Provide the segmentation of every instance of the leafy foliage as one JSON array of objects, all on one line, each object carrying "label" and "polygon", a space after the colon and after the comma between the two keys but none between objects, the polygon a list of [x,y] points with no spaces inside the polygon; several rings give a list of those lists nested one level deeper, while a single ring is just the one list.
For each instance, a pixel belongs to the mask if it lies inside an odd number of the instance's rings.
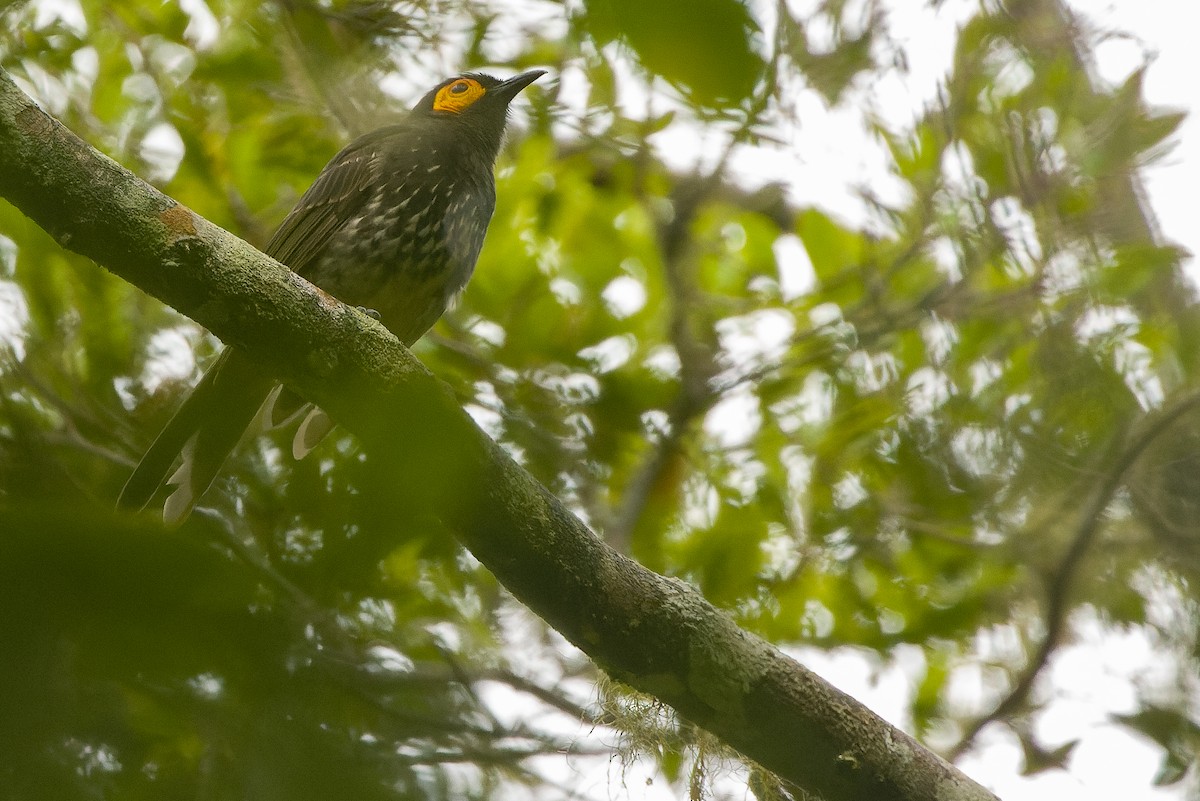
[{"label": "leafy foliage", "polygon": [[[443,73],[487,63],[505,71],[546,64],[564,79],[528,96],[528,112],[500,166],[498,209],[476,274],[460,306],[415,349],[492,435],[611,542],[654,570],[687,579],[746,626],[782,645],[855,646],[885,662],[905,646],[923,654],[908,712],[915,733],[956,756],[994,719],[1018,734],[1031,772],[1063,766],[1072,743],[1039,743],[1030,730],[1046,698],[1031,687],[1080,616],[1148,632],[1182,678],[1195,672],[1197,361],[1198,319],[1176,250],[1158,240],[1137,192],[1137,168],[1166,145],[1181,118],[1144,109],[1138,73],[1113,90],[1094,86],[1057,2],[1029,0],[978,13],[960,32],[953,67],[938,101],[907,128],[870,118],[904,201],[865,196],[875,219],[852,225],[825,208],[794,208],[783,187],[739,185],[733,157],[787,137],[799,86],[831,105],[850,103],[857,80],[880,70],[890,31],[878,8],[856,20],[843,2],[824,2],[809,18],[729,0],[683,3],[588,2],[568,15],[558,3],[309,3],[113,4],[82,0],[77,16],[36,3],[6,5],[0,62],[75,132],[203,215],[260,245],[346,135],[383,123]],[[107,511],[131,465],[218,345],[191,323],[59,246],[10,207],[0,203],[0,709],[0,786],[58,788],[61,797],[485,797],[517,783],[547,787],[532,757],[577,749],[578,724],[540,724],[532,710],[554,709],[598,727],[616,721],[683,793],[694,792],[713,745],[630,697],[622,715],[588,703],[593,670],[510,602],[493,579],[430,521],[402,519],[388,482],[344,435],[297,464],[273,440],[246,445],[208,499],[213,508],[176,534]],[[1143,707],[1119,721],[1163,745],[1162,782],[1182,781],[1193,761],[1197,714],[1185,677],[1175,687],[1146,687]],[[706,132],[727,150],[704,169],[683,172],[659,144],[681,130]],[[965,709],[951,702],[953,675],[965,666],[987,668],[993,699]],[[530,713],[513,723],[485,692],[499,684],[523,696]],[[789,245],[812,267],[803,290],[788,289]]]}]

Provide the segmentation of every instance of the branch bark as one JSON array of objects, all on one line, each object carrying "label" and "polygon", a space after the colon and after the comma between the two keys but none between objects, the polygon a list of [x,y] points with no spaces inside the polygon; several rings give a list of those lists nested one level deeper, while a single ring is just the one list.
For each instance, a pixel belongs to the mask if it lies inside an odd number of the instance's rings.
[{"label": "branch bark", "polygon": [[278,263],[149,186],[84,143],[42,111],[0,69],[0,193],[64,245],[186,313],[320,405],[356,436],[415,512],[435,515],[522,601],[618,679],[655,696],[797,788],[831,799],[975,800],[995,797],[918,743],[759,638],[742,630],[685,583],[656,575],[607,547],[473,424],[446,386],[437,381],[381,326],[320,291]]}]

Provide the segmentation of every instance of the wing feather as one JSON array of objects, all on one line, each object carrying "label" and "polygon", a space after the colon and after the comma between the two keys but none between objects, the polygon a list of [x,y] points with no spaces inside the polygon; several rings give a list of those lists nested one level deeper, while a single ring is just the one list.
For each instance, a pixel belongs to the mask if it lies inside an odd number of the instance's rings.
[{"label": "wing feather", "polygon": [[382,141],[402,131],[407,126],[400,124],[384,128],[355,140],[334,157],[279,226],[263,251],[303,275],[319,256],[335,231],[356,216],[368,200],[371,183],[375,178],[376,161]]}]

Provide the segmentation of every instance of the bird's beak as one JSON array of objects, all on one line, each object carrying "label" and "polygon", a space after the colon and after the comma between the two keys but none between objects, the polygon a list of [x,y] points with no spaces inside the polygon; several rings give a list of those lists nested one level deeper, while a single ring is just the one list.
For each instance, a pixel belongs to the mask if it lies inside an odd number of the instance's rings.
[{"label": "bird's beak", "polygon": [[530,70],[501,82],[491,90],[490,94],[507,102],[511,100],[522,90],[547,72],[544,70]]}]

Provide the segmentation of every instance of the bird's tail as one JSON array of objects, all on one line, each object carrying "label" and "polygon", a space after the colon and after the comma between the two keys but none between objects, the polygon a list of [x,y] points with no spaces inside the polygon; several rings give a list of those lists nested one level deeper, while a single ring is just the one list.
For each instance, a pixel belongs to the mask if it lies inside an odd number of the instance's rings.
[{"label": "bird's tail", "polygon": [[[164,506],[164,520],[169,526],[181,523],[190,513],[198,500],[211,485],[226,459],[255,419],[276,384],[260,367],[238,351],[228,347],[203,377],[148,450],[124,487],[118,500],[118,507],[139,510],[148,504],[165,480],[173,489]],[[265,404],[268,415],[272,404]],[[171,472],[178,459],[180,465]]]}]

